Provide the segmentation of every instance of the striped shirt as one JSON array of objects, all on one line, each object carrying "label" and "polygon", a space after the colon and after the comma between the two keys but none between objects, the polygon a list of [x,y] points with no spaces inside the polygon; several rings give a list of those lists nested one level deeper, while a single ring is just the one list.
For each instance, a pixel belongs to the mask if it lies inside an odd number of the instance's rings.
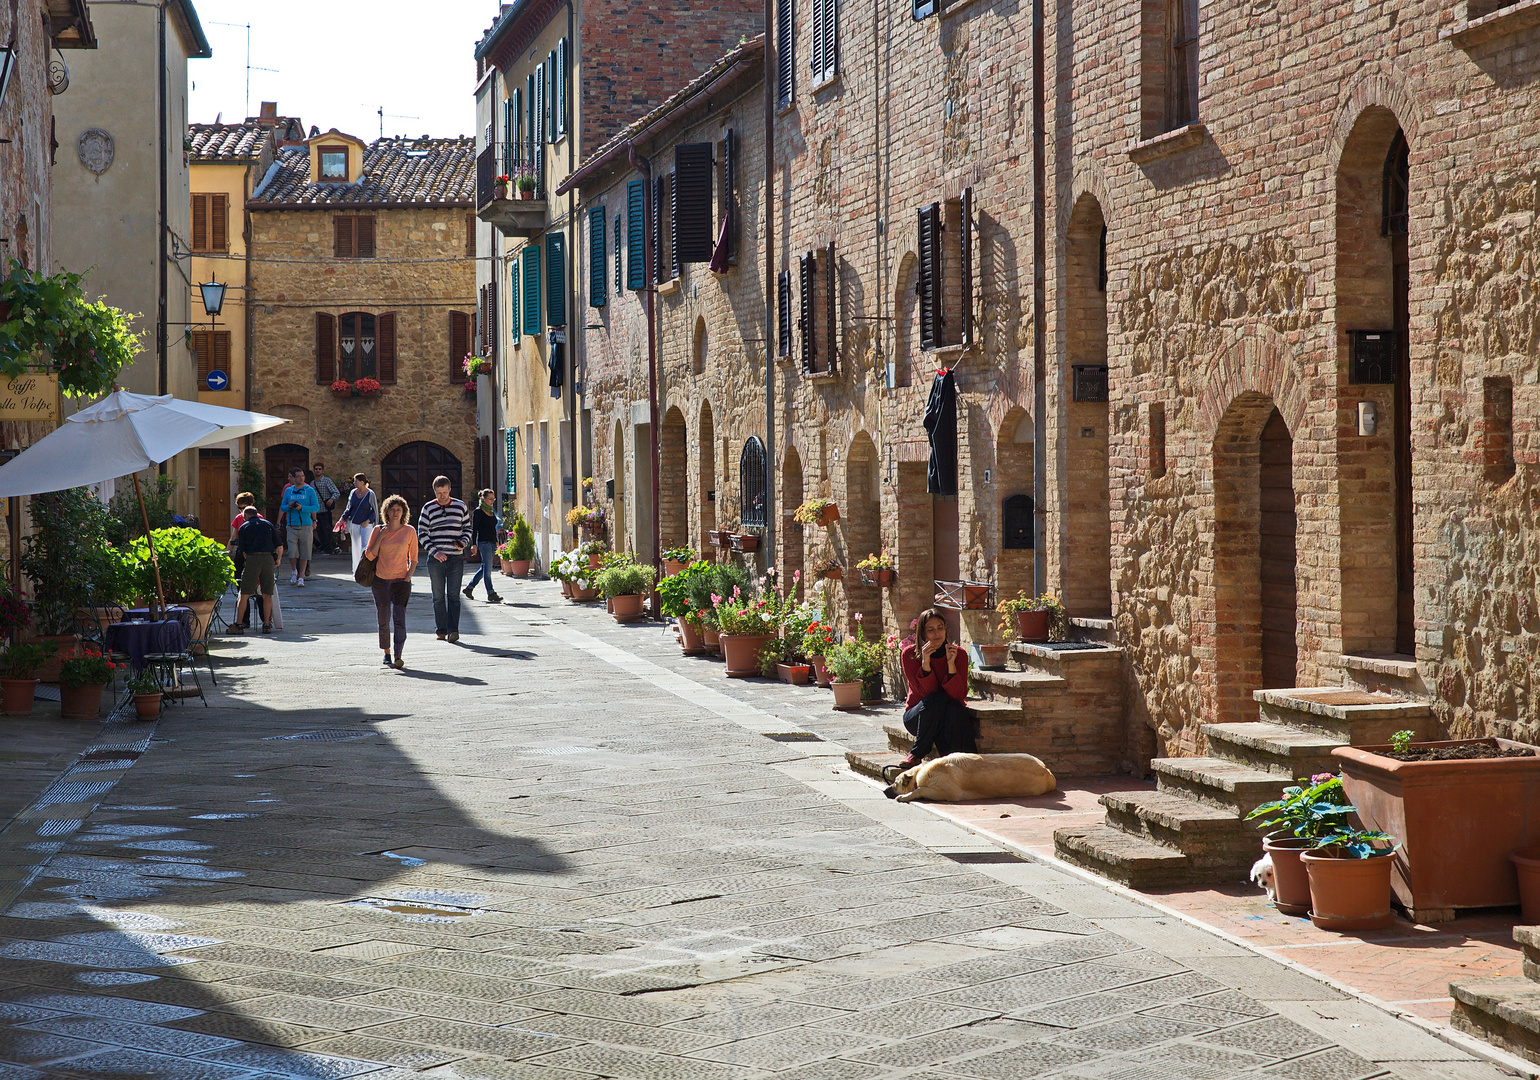
[{"label": "striped shirt", "polygon": [[447,505],[442,505],[435,499],[426,503],[420,512],[417,533],[421,546],[429,556],[438,554],[455,555],[457,547],[462,549],[469,543],[471,535],[471,515],[465,503],[457,499],[451,499]]}]

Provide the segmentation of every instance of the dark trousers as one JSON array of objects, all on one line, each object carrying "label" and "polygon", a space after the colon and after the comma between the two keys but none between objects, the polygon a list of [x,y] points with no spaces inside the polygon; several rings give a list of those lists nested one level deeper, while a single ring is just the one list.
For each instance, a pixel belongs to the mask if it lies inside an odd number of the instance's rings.
[{"label": "dark trousers", "polygon": [[915,758],[923,758],[934,749],[941,757],[953,753],[972,753],[976,751],[973,718],[971,711],[966,705],[943,691],[936,691],[923,699],[904,713],[903,722],[907,730],[916,737],[912,753]]},{"label": "dark trousers", "polygon": [[317,513],[314,525],[313,540],[313,546],[316,553],[325,554],[332,554],[336,549],[337,543],[335,535],[332,531],[334,523],[332,511],[323,509]]},{"label": "dark trousers", "polygon": [[461,607],[461,583],[463,575],[464,558],[460,555],[452,555],[442,562],[430,555],[426,558],[432,595],[436,632],[442,634],[457,633]]},{"label": "dark trousers", "polygon": [[391,631],[394,630],[394,653],[397,658],[402,655],[406,634],[406,606],[411,593],[411,583],[409,579],[387,579],[376,577],[371,587],[376,608],[380,650],[386,651],[391,648]]}]

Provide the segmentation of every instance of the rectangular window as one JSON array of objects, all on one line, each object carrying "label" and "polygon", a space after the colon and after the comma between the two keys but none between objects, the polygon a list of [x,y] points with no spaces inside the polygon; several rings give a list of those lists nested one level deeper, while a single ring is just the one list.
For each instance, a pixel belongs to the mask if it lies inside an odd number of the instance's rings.
[{"label": "rectangular window", "polygon": [[541,333],[540,285],[541,281],[541,250],[537,244],[528,244],[522,250],[522,334],[537,336]]},{"label": "rectangular window", "polygon": [[1166,457],[1166,418],[1163,403],[1153,403],[1148,406],[1149,441],[1148,474],[1150,479],[1159,479],[1165,476],[1167,470]]},{"label": "rectangular window", "polygon": [[228,195],[221,193],[209,194],[193,194],[191,209],[192,249],[196,251],[224,252],[228,250]]},{"label": "rectangular window", "polygon": [[203,391],[212,390],[207,381],[210,371],[217,370],[223,372],[228,378],[230,371],[230,350],[231,336],[228,331],[194,331],[192,338],[192,347],[196,358],[197,366],[198,390]]},{"label": "rectangular window", "polygon": [[589,213],[589,304],[593,307],[603,307],[607,304],[606,265],[607,216],[604,207],[593,207]]},{"label": "rectangular window", "polygon": [[370,313],[354,312],[342,315],[338,321],[338,342],[339,378],[351,381],[360,378],[378,378],[378,360],[379,354],[376,317]]},{"label": "rectangular window", "polygon": [[917,225],[918,263],[917,288],[919,312],[920,346],[926,350],[972,343],[973,263],[972,191],[969,187],[959,198],[919,208]]},{"label": "rectangular window", "polygon": [[715,231],[713,227],[713,194],[714,148],[711,142],[676,144],[674,150],[675,168],[672,188],[670,233],[673,241],[672,251],[674,267],[692,263],[710,263],[715,245]]},{"label": "rectangular window", "polygon": [[940,8],[940,0],[912,0],[912,19],[920,20],[937,13]]},{"label": "rectangular window", "polygon": [[465,254],[467,258],[474,258],[476,254],[476,231],[477,219],[474,213],[466,213],[465,218]]},{"label": "rectangular window", "polygon": [[547,301],[547,324],[552,327],[564,327],[567,323],[565,304],[566,297],[565,280],[565,233],[547,233],[545,238],[547,271],[546,291]]},{"label": "rectangular window", "polygon": [[778,108],[788,107],[793,101],[795,88],[794,77],[794,48],[795,26],[793,0],[777,0],[775,33],[776,63],[776,95]]},{"label": "rectangular window", "polygon": [[647,269],[645,259],[645,246],[646,228],[645,223],[646,193],[645,182],[639,178],[627,182],[627,205],[626,218],[627,240],[627,288],[637,292],[647,288]]},{"label": "rectangular window", "polygon": [[378,334],[378,380],[385,385],[394,385],[397,381],[397,337],[395,313],[384,313],[377,316]]},{"label": "rectangular window", "polygon": [[1516,474],[1514,451],[1513,398],[1512,379],[1508,377],[1483,379],[1483,419],[1481,433],[1481,445],[1486,482],[1496,485],[1503,485]]},{"label": "rectangular window", "polygon": [[330,314],[317,312],[316,317],[316,381],[318,385],[329,385],[336,380],[336,340],[335,317]]},{"label": "rectangular window", "polygon": [[320,161],[319,179],[325,181],[346,181],[348,175],[347,164],[347,150],[346,146],[326,145],[319,148]]},{"label": "rectangular window", "polygon": [[333,218],[334,228],[334,258],[375,258],[375,218],[371,216],[338,216]]},{"label": "rectangular window", "polygon": [[838,70],[838,24],[837,20],[838,0],[812,0],[811,53],[810,63],[812,84],[815,86],[834,78]]},{"label": "rectangular window", "polygon": [[941,276],[942,264],[941,225],[941,205],[933,203],[918,210],[918,267],[917,290],[919,298],[919,327],[920,344],[923,349],[934,349],[942,344],[942,297]]},{"label": "rectangular window", "polygon": [[831,243],[822,253],[808,252],[799,261],[799,316],[797,325],[802,345],[802,371],[811,374],[831,374],[837,370],[838,280],[834,248]]},{"label": "rectangular window", "polygon": [[789,271],[781,271],[777,277],[777,329],[778,333],[777,356],[781,358],[789,358],[792,354],[791,276]]},{"label": "rectangular window", "polygon": [[472,318],[468,313],[457,311],[449,311],[450,320],[449,375],[451,384],[463,384],[466,380],[464,362],[470,351],[470,330]]},{"label": "rectangular window", "polygon": [[1198,118],[1198,0],[1142,0],[1140,64],[1141,139],[1148,139],[1195,122]]}]

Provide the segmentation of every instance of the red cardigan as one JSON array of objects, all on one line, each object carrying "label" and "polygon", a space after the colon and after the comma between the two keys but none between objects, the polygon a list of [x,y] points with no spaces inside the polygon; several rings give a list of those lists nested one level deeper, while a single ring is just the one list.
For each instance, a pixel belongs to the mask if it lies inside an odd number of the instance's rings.
[{"label": "red cardigan", "polygon": [[954,675],[948,675],[944,651],[931,656],[931,672],[927,675],[921,669],[916,643],[907,643],[901,653],[901,664],[908,686],[908,694],[905,706],[906,710],[937,691],[943,691],[961,703],[967,701],[968,683],[968,655],[965,649],[959,645],[955,662],[956,670]]}]

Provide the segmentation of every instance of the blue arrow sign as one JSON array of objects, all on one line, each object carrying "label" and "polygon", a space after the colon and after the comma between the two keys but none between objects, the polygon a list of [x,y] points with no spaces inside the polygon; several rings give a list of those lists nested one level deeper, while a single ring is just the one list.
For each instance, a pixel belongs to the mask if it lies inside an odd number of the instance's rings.
[{"label": "blue arrow sign", "polygon": [[221,370],[217,369],[213,369],[208,372],[205,380],[208,388],[212,391],[221,391],[227,388],[229,381],[228,376]]}]

